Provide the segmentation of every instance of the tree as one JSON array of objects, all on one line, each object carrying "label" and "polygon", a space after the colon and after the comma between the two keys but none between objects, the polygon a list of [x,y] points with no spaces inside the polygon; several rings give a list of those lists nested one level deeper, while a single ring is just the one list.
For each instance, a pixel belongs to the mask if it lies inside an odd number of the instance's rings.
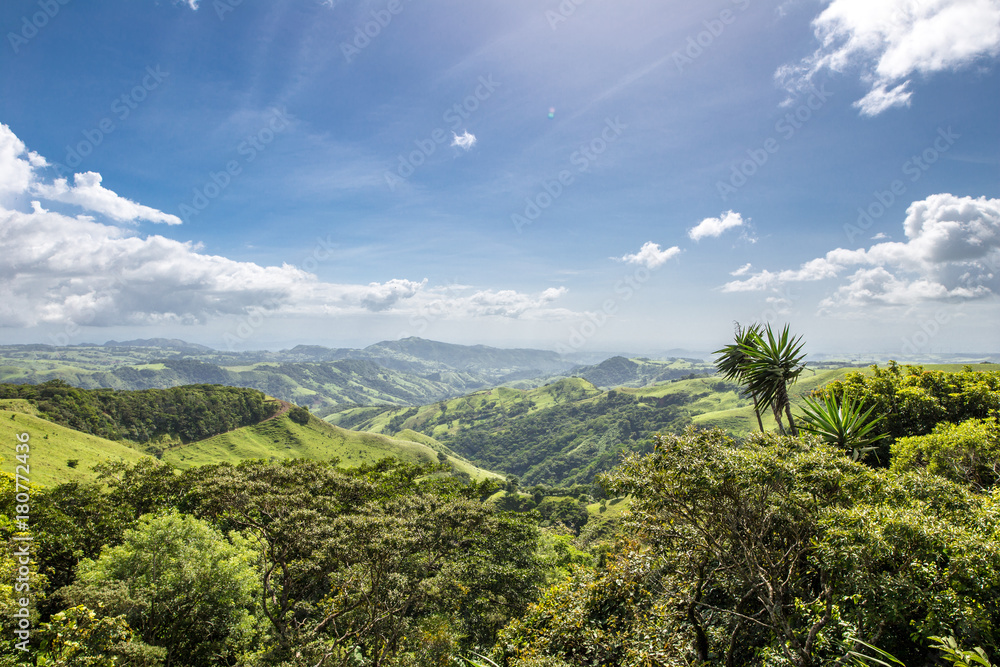
[{"label": "tree", "polygon": [[144,515],[135,529],[126,532],[124,542],[119,546],[104,550],[98,559],[81,561],[77,581],[59,593],[73,605],[84,605],[106,617],[123,616],[132,630],[147,644],[165,649],[165,667],[233,664],[254,634],[253,612],[258,586],[254,565],[255,553],[236,535],[231,542],[204,521],[174,512],[158,516]]},{"label": "tree", "polygon": [[995,419],[970,419],[959,424],[941,423],[930,434],[900,438],[892,446],[892,469],[900,472],[914,469],[925,468],[930,472],[970,486],[978,490],[987,490],[995,486],[1000,478],[1000,423]]},{"label": "tree", "polygon": [[187,473],[185,482],[198,491],[189,498],[192,511],[247,534],[255,545],[261,565],[260,607],[270,626],[272,640],[266,657],[267,661],[308,660],[310,665],[347,665],[358,655],[374,667],[385,665],[404,653],[419,651],[415,643],[431,617],[446,613],[456,619],[454,628],[468,644],[489,645],[498,629],[524,609],[543,573],[535,552],[537,528],[522,517],[497,512],[479,500],[479,485],[465,486],[451,478],[426,476],[435,466],[415,466],[389,461],[351,471],[339,470],[323,462],[301,461],[274,463],[255,461],[234,466],[218,465]]},{"label": "tree", "polygon": [[791,338],[788,324],[784,327],[780,335],[775,334],[769,323],[762,332],[760,330],[747,332],[745,341],[739,347],[744,356],[742,376],[750,393],[758,398],[761,403],[771,406],[779,426],[779,431],[784,432],[780,414],[784,412],[788,420],[790,433],[797,436],[797,431],[791,410],[791,405],[788,393],[788,386],[794,383],[804,369],[801,337]]},{"label": "tree", "polygon": [[[741,384],[746,384],[747,380],[746,375],[749,358],[743,350],[743,346],[751,343],[751,334],[759,334],[760,324],[753,323],[742,329],[739,323],[735,321],[735,342],[716,351],[713,353],[721,356],[715,360],[716,369],[726,380],[733,380]],[[763,433],[764,429],[761,417],[761,402],[756,393],[748,392],[751,396],[755,413],[761,433]]]},{"label": "tree", "polygon": [[598,664],[613,666],[696,664],[780,664],[808,667],[846,663],[852,639],[872,643],[915,665],[927,655],[919,638],[953,633],[994,653],[1000,645],[1000,539],[995,530],[999,508],[994,495],[975,494],[944,479],[923,472],[898,474],[861,465],[821,441],[766,434],[739,443],[720,431],[690,431],[682,435],[658,437],[653,455],[630,457],[604,480],[610,494],[632,496],[618,548],[595,569],[577,568],[502,632],[496,653],[518,667],[551,657],[575,666]]}]

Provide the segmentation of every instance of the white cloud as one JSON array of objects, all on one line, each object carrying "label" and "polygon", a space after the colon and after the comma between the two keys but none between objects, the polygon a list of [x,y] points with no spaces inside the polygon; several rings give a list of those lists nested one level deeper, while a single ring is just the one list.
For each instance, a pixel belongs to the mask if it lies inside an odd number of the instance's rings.
[{"label": "white cloud", "polygon": [[649,269],[655,269],[661,266],[681,252],[680,248],[676,246],[661,250],[659,244],[648,242],[642,246],[638,253],[623,256],[619,260],[627,263],[638,264],[644,266]]},{"label": "white cloud", "polygon": [[[427,287],[427,282],[397,278],[365,285],[327,283],[293,265],[265,266],[206,254],[194,243],[177,241],[158,235],[141,236],[130,228],[101,222],[89,215],[70,216],[45,209],[41,201],[32,202],[31,211],[9,209],[0,200],[0,327],[27,327],[45,324],[70,324],[97,326],[201,323],[220,316],[242,315],[262,308],[279,315],[315,317],[378,313],[413,315],[427,312],[429,305],[438,303],[440,312],[466,318],[489,317],[540,319],[573,314],[551,305],[565,293],[565,288],[550,288],[538,294],[484,290],[463,296],[452,291],[470,289],[452,286],[448,294]],[[36,169],[46,162],[23,145],[6,126],[0,124],[0,195],[34,196],[79,206],[119,222],[142,220],[172,223],[174,217],[132,202],[101,186],[101,175],[92,172],[77,174],[71,187],[64,178],[48,184],[40,182]]]},{"label": "white cloud", "polygon": [[32,195],[53,201],[77,205],[87,210],[105,215],[118,222],[134,222],[140,220],[179,226],[182,222],[179,217],[131,201],[101,186],[102,176],[94,171],[74,174],[74,184],[71,188],[65,178],[56,179],[51,185],[37,184],[32,188]]},{"label": "white cloud", "polygon": [[25,144],[5,124],[0,124],[0,198],[12,194],[22,194],[26,192],[34,179],[33,173],[35,168],[44,166],[46,162],[42,157],[35,153],[27,151]]},{"label": "white cloud", "polygon": [[49,163],[36,153],[28,151],[26,147],[7,125],[0,124],[0,205],[11,195],[25,195],[79,206],[88,211],[106,216],[118,222],[134,222],[140,220],[170,224],[181,224],[181,220],[176,216],[131,201],[102,186],[102,176],[95,172],[78,173],[74,175],[74,183],[71,187],[66,179],[60,178],[49,184],[41,182],[38,171]]},{"label": "white cloud", "polygon": [[752,263],[747,263],[729,274],[735,276],[739,276],[746,275],[750,271],[752,267]]},{"label": "white cloud", "polygon": [[910,204],[903,226],[907,242],[880,242],[867,249],[851,250],[837,248],[794,269],[777,272],[761,271],[747,278],[726,283],[722,290],[728,292],[762,291],[787,282],[818,281],[838,277],[852,267],[858,267],[842,286],[822,303],[824,309],[873,305],[911,305],[925,301],[974,299],[1000,294],[1000,199],[959,197],[944,192]]},{"label": "white cloud", "polygon": [[466,130],[463,135],[458,135],[453,132],[454,137],[451,146],[461,148],[467,151],[474,147],[477,141],[477,137]]},{"label": "white cloud", "polygon": [[717,218],[706,218],[688,231],[688,235],[692,240],[697,241],[706,237],[718,237],[727,230],[733,228],[741,227],[746,223],[741,215],[732,211],[726,211]]},{"label": "white cloud", "polygon": [[182,4],[186,5],[191,9],[196,11],[199,7],[200,0],[175,0],[175,4]]},{"label": "white cloud", "polygon": [[814,54],[796,65],[781,67],[775,75],[792,91],[806,88],[815,74],[824,69],[840,73],[856,69],[870,91],[854,104],[865,115],[873,116],[895,106],[909,105],[912,94],[907,88],[913,76],[961,69],[984,57],[993,57],[1000,53],[1000,4],[995,0],[832,0],[813,22],[814,33],[821,45]]}]

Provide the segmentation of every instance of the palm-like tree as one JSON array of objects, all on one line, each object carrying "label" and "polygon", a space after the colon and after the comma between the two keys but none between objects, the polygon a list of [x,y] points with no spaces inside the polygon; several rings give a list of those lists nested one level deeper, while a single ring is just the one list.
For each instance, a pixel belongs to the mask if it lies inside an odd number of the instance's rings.
[{"label": "palm-like tree", "polygon": [[762,331],[759,327],[746,333],[746,340],[738,346],[743,355],[742,368],[742,376],[748,390],[764,404],[771,406],[778,422],[779,430],[784,431],[780,416],[783,411],[789,422],[789,430],[792,435],[798,434],[792,414],[790,400],[788,394],[788,386],[794,383],[804,369],[801,337],[792,338],[787,324],[783,329],[780,335],[776,335],[769,323]]},{"label": "palm-like tree", "polygon": [[[748,358],[742,349],[743,345],[748,343],[750,334],[760,334],[760,325],[755,323],[744,328],[740,326],[739,322],[735,322],[734,338],[735,342],[714,352],[714,354],[720,355],[715,362],[716,369],[726,380],[733,380],[742,385],[746,383],[745,372]],[[749,392],[753,402],[754,410],[762,434],[764,429],[761,417],[761,403],[755,393]]]}]

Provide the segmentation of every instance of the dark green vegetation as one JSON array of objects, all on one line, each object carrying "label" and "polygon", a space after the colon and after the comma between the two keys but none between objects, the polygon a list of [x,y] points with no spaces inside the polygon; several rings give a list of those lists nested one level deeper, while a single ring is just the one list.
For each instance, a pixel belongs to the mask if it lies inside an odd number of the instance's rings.
[{"label": "dark green vegetation", "polygon": [[[35,559],[26,577],[32,588],[33,665],[413,666],[495,663],[504,667],[747,665],[774,667],[870,663],[861,655],[925,666],[933,656],[968,667],[976,645],[995,658],[1000,650],[1000,424],[1000,372],[958,368],[951,372],[893,365],[867,371],[798,371],[794,362],[782,371],[781,387],[757,401],[718,376],[605,391],[582,379],[563,379],[535,389],[495,389],[418,408],[355,408],[332,417],[382,433],[346,432],[299,408],[188,443],[164,429],[162,460],[96,461],[81,440],[62,464],[72,482],[30,489]],[[32,432],[32,468],[64,443],[43,439],[76,433],[99,452],[103,442],[137,454],[138,440],[105,441],[42,419],[44,401],[52,419],[124,432],[142,401],[200,419],[215,393],[241,406],[223,387],[197,387],[122,395],[100,404],[102,393],[53,386],[9,389],[53,394],[0,399],[9,435]],[[13,648],[16,514],[21,513],[9,473],[0,480],[0,539],[8,543],[0,562],[0,665],[14,665],[24,655]],[[835,439],[789,433],[810,423],[797,406],[810,392],[815,404],[859,419]],[[463,461],[458,448],[478,445],[477,455],[526,462],[522,478],[499,479]],[[680,431],[651,438],[642,429]],[[550,448],[536,460],[532,447]]]},{"label": "dark green vegetation", "polygon": [[[407,429],[424,433],[484,468],[518,476],[525,485],[588,483],[617,464],[625,452],[650,452],[653,435],[659,432],[681,432],[686,426],[723,427],[743,434],[757,428],[751,399],[743,394],[736,383],[715,377],[686,379],[645,387],[603,391],[579,378],[564,379],[530,391],[500,388],[417,408],[356,408],[330,414],[327,420],[342,427],[393,435]],[[850,368],[804,373],[801,382],[789,390],[794,399],[835,378],[842,378]],[[766,416],[764,426],[774,425],[773,417]]]},{"label": "dark green vegetation", "polygon": [[182,442],[191,442],[260,422],[274,414],[279,406],[258,391],[215,385],[194,385],[163,390],[125,391],[77,389],[57,379],[38,385],[22,385],[0,384],[0,399],[24,399],[36,409],[39,415],[53,422],[81,432],[112,440],[129,440],[142,444],[167,436],[179,437]]},{"label": "dark green vegetation", "polygon": [[[526,483],[590,483],[597,473],[608,470],[620,460],[623,451],[649,450],[649,438],[654,432],[681,430],[692,421],[684,400],[671,401],[650,397],[640,397],[620,391],[602,392],[583,379],[565,379],[535,390],[498,389],[415,409],[358,409],[331,415],[328,420],[346,427],[392,434],[404,429],[411,429],[429,435],[483,467],[516,475]],[[726,390],[720,382],[715,390]]]},{"label": "dark green vegetation", "polygon": [[[498,629],[525,610],[544,574],[535,552],[538,530],[525,518],[497,511],[481,501],[496,489],[495,483],[464,485],[434,468],[387,462],[346,472],[321,462],[252,463],[200,467],[176,476],[168,467],[148,461],[137,466],[117,465],[102,468],[102,485],[65,485],[33,493],[32,531],[37,544],[33,580],[36,619],[49,622],[33,641],[36,653],[50,665],[254,665],[355,664],[358,657],[373,665],[430,665],[444,655],[476,646],[491,646]],[[3,592],[4,665],[14,663],[11,586]],[[10,541],[12,527],[6,519],[15,513],[12,477],[3,476],[3,540]],[[14,559],[9,548],[3,555],[3,572],[10,574]]]}]

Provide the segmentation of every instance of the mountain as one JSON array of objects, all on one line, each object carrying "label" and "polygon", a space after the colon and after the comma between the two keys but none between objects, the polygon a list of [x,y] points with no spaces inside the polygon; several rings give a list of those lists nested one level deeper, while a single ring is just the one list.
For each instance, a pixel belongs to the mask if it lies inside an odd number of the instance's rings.
[{"label": "mountain", "polygon": [[605,360],[599,364],[590,366],[580,366],[572,369],[571,374],[585,379],[598,387],[609,389],[619,387],[642,387],[686,377],[690,378],[696,375],[712,375],[716,371],[711,364],[695,359],[683,358],[664,361],[656,361],[644,358],[630,359],[620,356],[616,356]]},{"label": "mountain", "polygon": [[154,338],[94,345],[57,347],[45,345],[22,345],[0,346],[0,382],[37,384],[58,378],[83,389],[104,387],[126,390],[165,388],[188,384],[221,384],[257,389],[282,400],[305,405],[323,414],[342,405],[420,405],[513,381],[535,387],[534,379],[568,371],[574,365],[551,351],[454,345],[414,338],[378,343],[361,350],[302,345],[283,351],[231,352],[219,351],[173,339]]},{"label": "mountain", "polygon": [[149,339],[138,339],[122,342],[111,340],[104,343],[103,347],[119,347],[158,348],[174,350],[190,354],[194,354],[212,352],[212,348],[203,345],[191,343],[177,339],[153,338]]}]

